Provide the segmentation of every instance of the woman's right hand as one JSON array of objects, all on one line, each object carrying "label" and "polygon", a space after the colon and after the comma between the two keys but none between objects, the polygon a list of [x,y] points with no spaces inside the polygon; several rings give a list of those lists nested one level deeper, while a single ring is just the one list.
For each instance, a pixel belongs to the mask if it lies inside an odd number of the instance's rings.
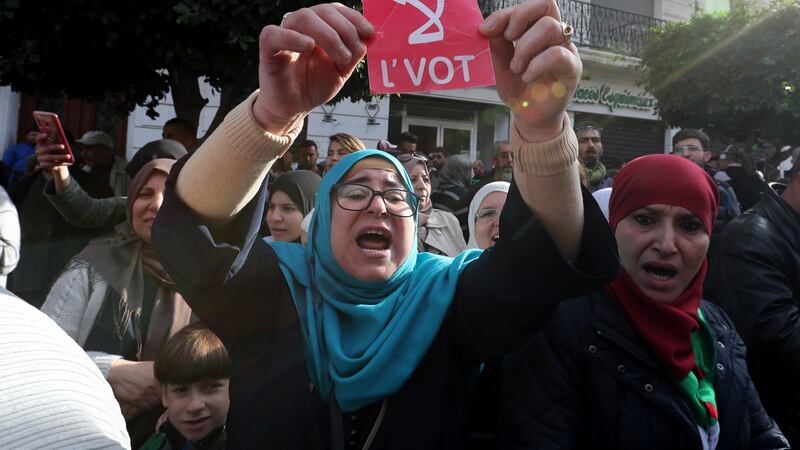
[{"label": "woman's right hand", "polygon": [[282,25],[269,25],[262,30],[259,39],[260,52],[259,77],[260,92],[253,106],[253,113],[256,120],[264,129],[274,134],[284,135],[301,125],[304,118],[312,109],[329,101],[337,94],[366,53],[365,40],[373,34],[373,27],[360,13],[339,3],[316,5],[296,11],[284,17]]},{"label": "woman's right hand", "polygon": [[152,361],[144,361],[140,362],[117,359],[111,366],[107,379],[121,408],[123,416],[127,419],[134,418],[142,413],[158,407],[161,403],[161,386],[155,378]]},{"label": "woman's right hand", "polygon": [[69,155],[64,152],[64,146],[61,144],[53,144],[46,133],[39,133],[36,139],[35,151],[37,166],[43,169],[49,170],[54,172],[61,169],[66,170],[71,163],[71,159]]},{"label": "woman's right hand", "polygon": [[64,146],[61,144],[53,144],[46,133],[39,133],[36,140],[35,154],[37,167],[51,172],[54,177],[56,192],[60,193],[68,186],[71,180],[68,168],[72,163],[70,156],[64,152]]}]

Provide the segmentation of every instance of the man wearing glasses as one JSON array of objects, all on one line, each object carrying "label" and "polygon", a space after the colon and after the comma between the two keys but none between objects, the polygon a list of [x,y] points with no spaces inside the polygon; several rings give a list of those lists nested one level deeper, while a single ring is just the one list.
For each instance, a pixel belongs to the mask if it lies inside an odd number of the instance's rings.
[{"label": "man wearing glasses", "polygon": [[613,178],[607,174],[607,170],[604,164],[600,161],[603,151],[603,145],[601,139],[602,128],[592,122],[584,122],[579,124],[575,129],[579,144],[579,155],[589,190],[592,192],[605,188],[612,187],[613,182]]},{"label": "man wearing glasses", "polygon": [[[715,171],[709,164],[712,154],[709,148],[710,138],[705,132],[695,129],[682,129],[672,138],[672,154],[691,160],[703,168],[714,179]],[[726,182],[715,179],[720,193],[720,203],[717,216],[717,220],[712,235],[712,247],[716,237],[728,222],[738,216],[741,212],[737,197],[732,187]]]}]

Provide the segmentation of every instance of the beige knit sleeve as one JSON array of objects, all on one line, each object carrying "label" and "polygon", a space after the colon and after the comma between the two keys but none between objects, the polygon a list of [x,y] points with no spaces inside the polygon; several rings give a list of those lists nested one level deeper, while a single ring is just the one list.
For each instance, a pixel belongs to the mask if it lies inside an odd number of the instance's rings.
[{"label": "beige knit sleeve", "polygon": [[528,142],[519,134],[516,125],[512,124],[510,138],[515,158],[514,173],[515,181],[525,202],[546,229],[565,258],[570,261],[575,261],[579,254],[584,222],[584,213],[577,159],[578,155],[578,142],[570,123],[569,117],[564,113],[561,133],[550,141],[535,143]]},{"label": "beige knit sleeve", "polygon": [[578,144],[576,136],[572,128],[568,115],[565,112],[562,123],[562,132],[552,140],[539,143],[530,143],[520,136],[516,126],[512,124],[510,135],[510,139],[514,152],[515,162],[523,173],[534,176],[549,176],[561,174],[572,168],[576,163],[578,155]]},{"label": "beige knit sleeve", "polygon": [[300,126],[285,137],[274,135],[262,129],[258,124],[252,114],[252,105],[259,93],[256,91],[227,115],[223,122],[191,157],[187,162],[177,180],[177,193],[188,206],[209,220],[210,225],[225,223],[235,216],[257,194],[263,180],[272,165],[289,147],[300,132]]}]

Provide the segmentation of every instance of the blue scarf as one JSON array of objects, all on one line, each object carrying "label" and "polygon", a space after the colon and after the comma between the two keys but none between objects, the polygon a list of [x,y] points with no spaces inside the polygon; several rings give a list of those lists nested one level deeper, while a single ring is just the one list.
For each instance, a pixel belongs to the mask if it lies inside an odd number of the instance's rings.
[{"label": "blue scarf", "polygon": [[324,398],[328,398],[332,390],[341,409],[346,412],[352,412],[397,392],[414,372],[439,330],[455,293],[459,277],[468,263],[480,256],[480,251],[467,251],[453,258],[417,252],[416,234],[408,256],[392,276],[384,282],[370,283],[357,280],[344,271],[335,260],[331,248],[331,190],[354,164],[367,157],[380,157],[392,162],[408,190],[413,191],[411,182],[403,166],[393,157],[378,150],[364,150],[348,155],[336,164],[323,178],[317,194],[316,209],[309,228],[307,246],[292,243],[270,242],[278,256],[281,269],[288,284],[298,313],[305,337],[305,359],[310,378]]}]

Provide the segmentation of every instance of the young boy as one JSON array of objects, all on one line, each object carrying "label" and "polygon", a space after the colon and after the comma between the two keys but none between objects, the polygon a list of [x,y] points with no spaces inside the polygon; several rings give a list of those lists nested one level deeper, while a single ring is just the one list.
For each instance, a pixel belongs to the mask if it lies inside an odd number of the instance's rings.
[{"label": "young boy", "polygon": [[225,449],[225,424],[229,403],[228,387],[231,369],[231,363],[226,350],[219,338],[201,324],[195,323],[180,330],[166,342],[154,364],[155,377],[162,384],[162,402],[166,410],[167,421],[159,428],[159,433],[151,437],[140,450],[170,450]]}]

